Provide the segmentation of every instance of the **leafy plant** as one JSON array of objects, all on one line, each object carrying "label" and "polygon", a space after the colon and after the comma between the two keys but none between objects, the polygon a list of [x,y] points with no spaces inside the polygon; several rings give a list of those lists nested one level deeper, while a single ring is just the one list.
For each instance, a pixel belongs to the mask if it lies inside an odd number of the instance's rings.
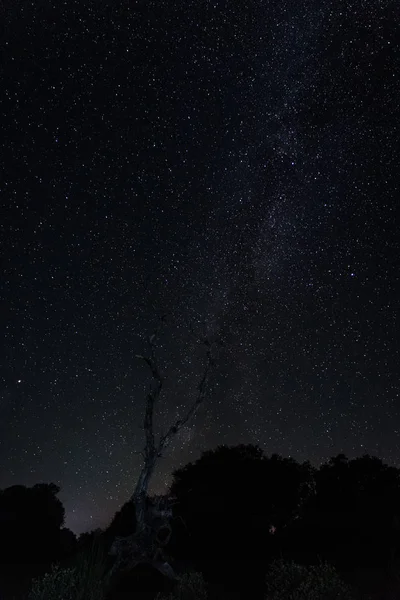
[{"label": "leafy plant", "polygon": [[178,583],[173,592],[166,596],[158,594],[156,600],[207,600],[208,596],[207,587],[202,574],[200,573],[195,572],[184,574],[178,578]]},{"label": "leafy plant", "polygon": [[267,576],[267,593],[266,600],[352,600],[352,596],[350,588],[341,579],[335,568],[326,563],[314,566],[306,567],[292,562],[276,561],[270,566]]},{"label": "leafy plant", "polygon": [[99,540],[95,540],[89,550],[81,553],[77,559],[75,566],[68,568],[62,568],[58,565],[53,565],[52,569],[41,578],[33,582],[32,588],[29,596],[29,600],[104,600],[109,581],[109,577],[106,572],[105,561],[105,555],[103,545]]},{"label": "leafy plant", "polygon": [[74,568],[62,568],[58,565],[53,565],[52,569],[42,577],[34,581],[29,596],[29,600],[76,600],[76,573]]}]

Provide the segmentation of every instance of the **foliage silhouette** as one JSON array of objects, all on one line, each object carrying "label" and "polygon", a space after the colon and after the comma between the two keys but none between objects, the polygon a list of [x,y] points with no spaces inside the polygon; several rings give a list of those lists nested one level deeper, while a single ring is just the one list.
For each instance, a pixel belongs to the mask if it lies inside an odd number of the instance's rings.
[{"label": "foliage silhouette", "polygon": [[206,583],[201,573],[187,573],[179,577],[177,584],[175,589],[167,595],[159,594],[157,595],[156,600],[207,600],[209,596]]},{"label": "foliage silhouette", "polygon": [[45,563],[56,558],[60,558],[62,554],[73,550],[75,542],[75,535],[64,527],[65,510],[61,502],[57,497],[60,488],[54,484],[40,483],[30,488],[18,485],[10,487],[0,492],[0,564]]},{"label": "foliage silhouette", "polygon": [[[302,598],[307,592],[309,598],[319,598],[314,583],[322,579],[326,583],[336,581],[335,567],[346,581],[355,581],[357,572],[367,573],[376,570],[376,598],[383,598],[383,588],[398,589],[400,542],[400,470],[368,455],[350,460],[344,455],[335,456],[317,470],[306,462],[301,464],[292,459],[274,455],[267,457],[257,445],[241,445],[232,447],[222,446],[203,453],[199,459],[174,472],[169,497],[173,505],[172,534],[165,552],[177,574],[190,570],[201,573],[210,591],[223,589],[230,600],[243,597],[265,600],[265,574],[269,565],[274,565],[276,589],[271,597],[271,578],[267,586],[271,599]],[[14,572],[16,582],[48,572],[48,577],[35,585],[36,600],[47,590],[61,588],[68,580],[74,589],[96,590],[97,597],[101,598],[102,591],[88,581],[104,582],[95,565],[102,564],[103,574],[115,564],[109,551],[114,539],[134,534],[136,525],[135,504],[130,500],[117,512],[107,528],[82,534],[77,542],[75,535],[64,527],[64,508],[57,496],[59,489],[56,485],[40,483],[32,487],[14,486],[0,491],[0,555],[2,566],[0,593],[6,598],[3,579]],[[154,599],[157,593],[190,594],[190,590],[167,580],[148,563],[138,568],[117,572],[111,583],[108,600],[136,597]],[[295,575],[301,580],[294,595],[288,596],[279,580],[276,561],[283,557],[286,563],[279,573],[287,579]],[[104,561],[87,562],[88,552],[95,542],[103,548]],[[146,497],[146,505],[152,505],[160,499]],[[321,567],[321,561],[330,563],[331,567]],[[51,564],[59,563],[59,568],[51,570]],[[329,585],[324,593],[329,597]]]},{"label": "foliage silhouette", "polygon": [[320,556],[342,569],[348,569],[353,567],[384,566],[395,553],[399,543],[400,487],[400,471],[383,463],[380,459],[366,455],[349,461],[343,454],[331,459],[315,473],[315,494],[310,497],[302,518],[292,530],[285,543],[290,549],[303,557],[307,553],[311,561]]},{"label": "foliage silhouette", "polygon": [[352,593],[350,587],[344,583],[337,572],[333,567],[326,563],[315,566],[307,567],[290,562],[276,561],[271,564],[268,570],[266,580],[266,600],[352,600]]},{"label": "foliage silhouette", "polygon": [[41,578],[34,581],[28,600],[103,600],[108,593],[109,581],[105,549],[103,539],[96,535],[91,546],[78,554],[72,567],[62,568],[57,564]]},{"label": "foliage silhouette", "polygon": [[8,594],[8,590],[12,590],[12,599],[17,594],[23,594],[29,590],[32,577],[37,577],[49,569],[52,562],[64,559],[74,553],[76,549],[76,536],[68,529],[63,527],[65,513],[63,505],[57,496],[60,490],[58,486],[53,483],[39,483],[31,487],[16,485],[0,491],[0,594]]},{"label": "foliage silhouette", "polygon": [[266,457],[257,445],[240,445],[235,447],[219,446],[215,450],[206,452],[196,461],[174,472],[170,492],[176,503],[174,507],[174,533],[168,550],[177,560],[186,561],[188,566],[202,571],[208,582],[228,587],[233,599],[235,594],[259,596],[263,589],[266,564],[275,557],[277,551],[275,531],[285,528],[298,516],[304,503],[313,489],[313,469],[308,463],[300,464],[293,460],[276,456]]},{"label": "foliage silhouette", "polygon": [[[308,463],[300,464],[292,459],[277,456],[265,457],[259,447],[251,445],[240,445],[235,447],[219,446],[216,450],[203,453],[200,459],[174,472],[170,492],[176,500],[175,515],[185,526],[180,526],[180,537],[186,556],[190,550],[193,558],[200,559],[210,555],[237,558],[243,555],[254,558],[268,555],[267,547],[273,543],[272,528],[278,530],[285,527],[298,516],[304,503],[313,489],[313,469]],[[175,552],[180,552],[178,534],[175,538]]]}]

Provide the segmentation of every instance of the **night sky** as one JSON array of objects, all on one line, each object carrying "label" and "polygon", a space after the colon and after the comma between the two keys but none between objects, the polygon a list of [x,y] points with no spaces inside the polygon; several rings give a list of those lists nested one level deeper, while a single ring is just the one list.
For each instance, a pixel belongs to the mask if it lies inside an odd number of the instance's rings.
[{"label": "night sky", "polygon": [[268,455],[274,452],[317,464],[342,451],[351,458],[369,452],[394,465],[400,464],[399,298],[400,238],[398,234],[399,172],[399,58],[400,20],[397,0],[187,0],[108,1],[104,0],[4,0],[1,14],[0,143],[1,147],[0,396],[0,488],[49,480],[59,484],[69,527],[78,532],[105,525],[131,493],[141,464],[143,402],[150,378],[145,365],[135,358],[164,312],[169,315],[159,340],[159,362],[168,381],[157,415],[157,431],[161,431],[191,405],[206,357],[198,338],[205,335],[222,340],[207,402],[160,462],[151,491],[164,492],[173,469],[199,457],[202,451],[221,444],[258,443]]}]

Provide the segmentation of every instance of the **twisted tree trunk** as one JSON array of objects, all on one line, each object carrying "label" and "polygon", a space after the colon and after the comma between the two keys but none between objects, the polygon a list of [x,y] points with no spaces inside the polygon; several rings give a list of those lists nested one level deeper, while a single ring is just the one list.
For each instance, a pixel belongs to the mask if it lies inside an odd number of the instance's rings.
[{"label": "twisted tree trunk", "polygon": [[[145,435],[145,447],[142,453],[144,463],[130,501],[134,503],[136,512],[136,529],[134,534],[125,538],[116,538],[110,552],[117,557],[112,570],[114,571],[122,567],[131,568],[141,562],[145,562],[151,564],[169,578],[175,578],[173,571],[163,555],[163,547],[167,545],[171,533],[171,526],[167,515],[162,521],[157,531],[152,526],[154,507],[148,504],[148,488],[158,460],[165,449],[185,424],[193,417],[204,400],[206,394],[209,377],[214,364],[212,354],[213,346],[206,338],[204,342],[207,359],[203,375],[199,383],[197,397],[187,412],[184,418],[178,419],[156,443],[154,432],[154,407],[161,394],[164,380],[160,373],[155,356],[155,343],[159,331],[157,330],[148,338],[149,350],[149,356],[137,355],[135,356],[144,361],[150,369],[152,376],[152,384],[147,395],[143,426]],[[166,540],[162,541],[159,535],[162,528],[170,532]]]}]

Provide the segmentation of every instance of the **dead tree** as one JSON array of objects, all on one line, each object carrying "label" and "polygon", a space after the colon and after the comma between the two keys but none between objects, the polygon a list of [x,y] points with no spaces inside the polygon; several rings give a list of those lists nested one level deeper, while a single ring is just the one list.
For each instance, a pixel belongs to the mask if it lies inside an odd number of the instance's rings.
[{"label": "dead tree", "polygon": [[[175,576],[170,566],[165,559],[163,549],[168,543],[172,531],[170,523],[172,515],[171,507],[163,511],[148,502],[148,488],[158,460],[162,456],[164,451],[178,433],[195,415],[206,396],[207,386],[212,368],[214,364],[213,357],[214,344],[206,338],[202,341],[206,349],[206,364],[198,385],[196,398],[183,418],[178,418],[175,422],[157,441],[154,432],[154,410],[163,389],[164,379],[160,371],[156,357],[156,342],[159,331],[159,327],[148,339],[148,354],[135,356],[147,364],[151,372],[152,382],[146,398],[145,412],[143,425],[145,437],[145,447],[141,454],[144,462],[133,493],[129,500],[135,504],[136,518],[136,529],[134,534],[125,538],[116,538],[110,552],[117,557],[112,570],[123,568],[131,568],[141,562],[149,563],[156,567],[165,575],[174,578]],[[161,515],[163,516],[160,526],[155,529],[151,526],[155,518]],[[165,320],[163,316],[161,323]]]}]

